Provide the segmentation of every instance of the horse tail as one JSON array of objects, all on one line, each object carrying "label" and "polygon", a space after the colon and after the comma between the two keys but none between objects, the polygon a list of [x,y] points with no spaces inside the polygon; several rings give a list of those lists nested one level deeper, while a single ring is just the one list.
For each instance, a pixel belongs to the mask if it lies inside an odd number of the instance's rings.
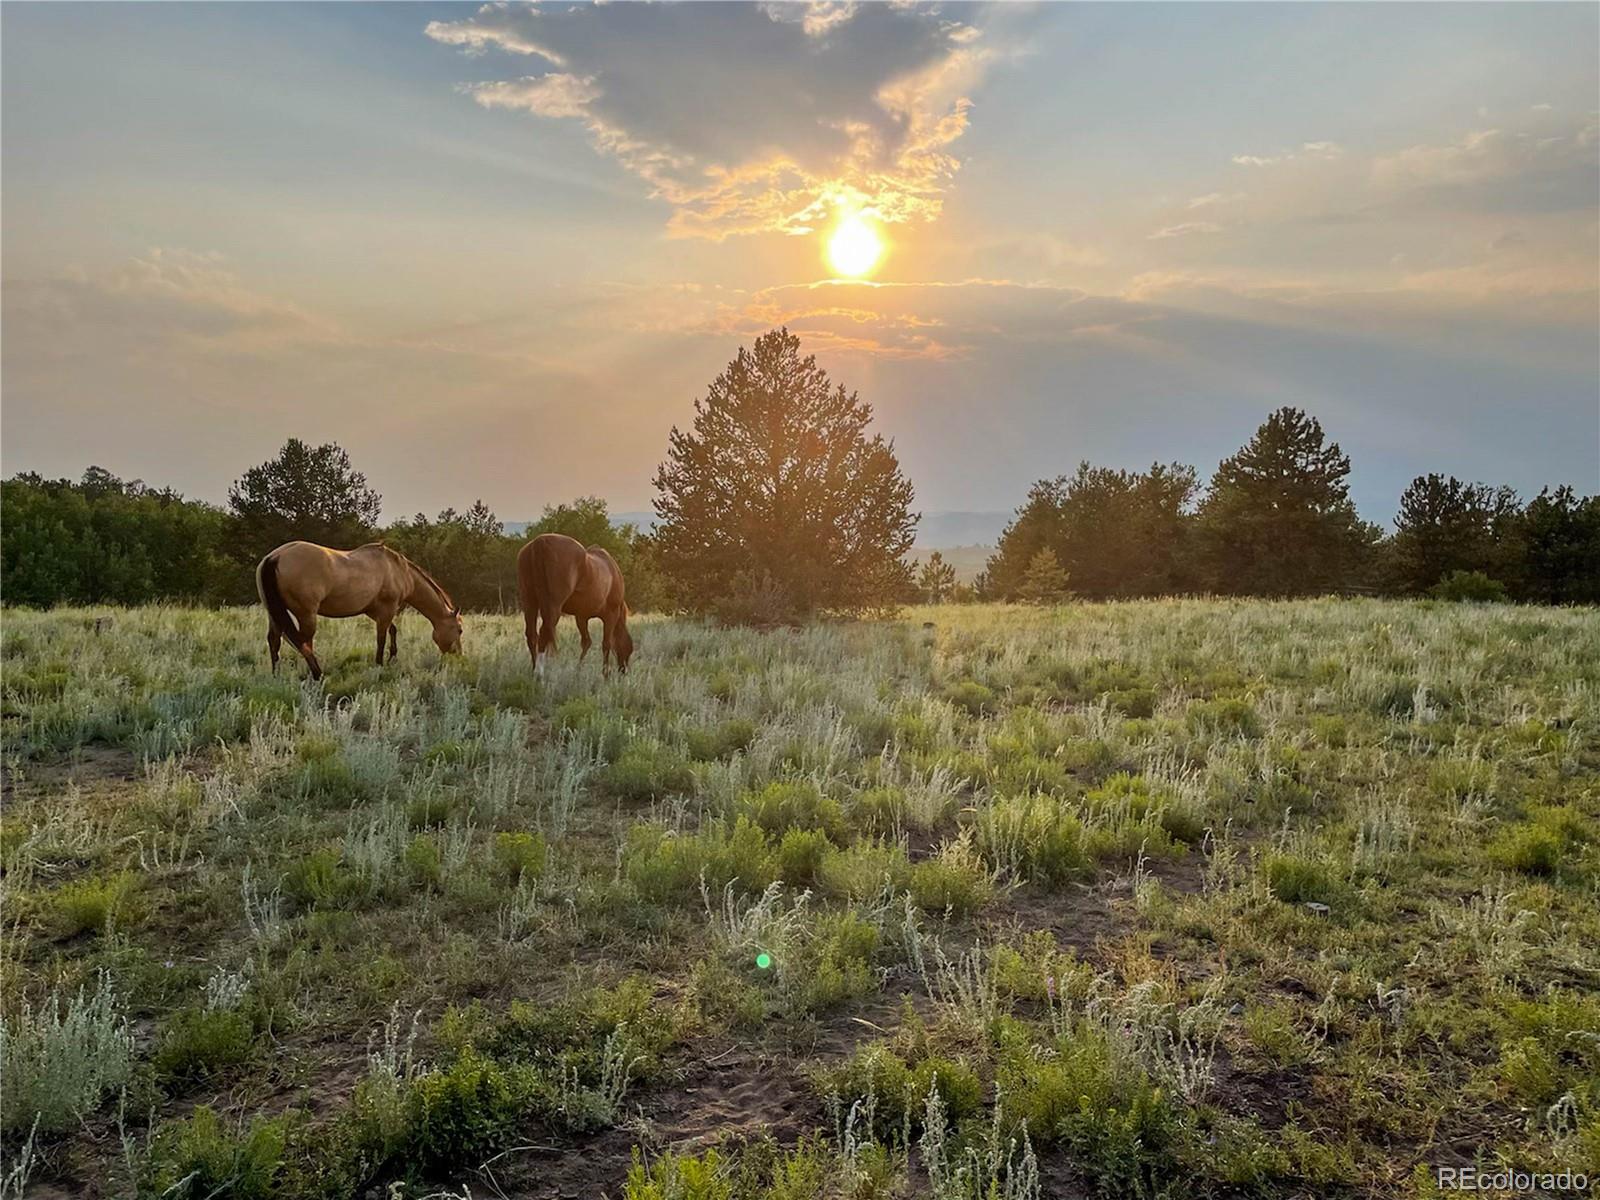
[{"label": "horse tail", "polygon": [[258,592],[272,622],[280,634],[288,638],[297,647],[303,644],[299,628],[284,600],[278,582],[278,563],[274,554],[268,554],[258,565],[257,574]]}]

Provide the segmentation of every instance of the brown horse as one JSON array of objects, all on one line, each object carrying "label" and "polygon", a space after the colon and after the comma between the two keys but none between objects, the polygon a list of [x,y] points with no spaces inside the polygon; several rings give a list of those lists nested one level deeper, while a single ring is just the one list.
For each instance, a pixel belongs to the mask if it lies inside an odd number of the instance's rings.
[{"label": "brown horse", "polygon": [[442,654],[460,653],[463,626],[458,609],[436,581],[408,558],[380,543],[370,543],[348,552],[302,541],[293,541],[278,547],[262,559],[257,569],[258,593],[270,617],[267,636],[273,672],[277,669],[281,639],[286,638],[306,659],[313,679],[321,679],[322,669],[312,647],[318,615],[337,618],[365,614],[377,625],[377,664],[384,664],[384,644],[387,636],[390,661],[397,655],[396,618],[400,609],[409,605],[431,620],[434,640]]},{"label": "brown horse", "polygon": [[574,616],[581,636],[580,664],[590,649],[589,621],[596,616],[602,620],[604,673],[609,674],[611,657],[614,650],[619,671],[626,674],[634,646],[626,622],[629,611],[625,602],[623,574],[609,552],[598,546],[585,547],[574,538],[552,533],[539,535],[522,548],[518,557],[518,592],[525,619],[525,637],[536,673],[544,675],[546,654],[554,649],[556,627],[563,613]]}]

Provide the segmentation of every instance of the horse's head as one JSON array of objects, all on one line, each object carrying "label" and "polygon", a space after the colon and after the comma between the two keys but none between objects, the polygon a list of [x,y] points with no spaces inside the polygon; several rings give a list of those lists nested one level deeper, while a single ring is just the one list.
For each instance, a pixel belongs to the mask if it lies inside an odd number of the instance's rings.
[{"label": "horse's head", "polygon": [[625,624],[619,626],[614,636],[613,645],[617,661],[619,673],[626,674],[634,647],[633,639]]},{"label": "horse's head", "polygon": [[447,610],[444,615],[434,622],[432,634],[434,642],[442,654],[461,654],[461,643],[464,626],[458,609],[452,607]]}]

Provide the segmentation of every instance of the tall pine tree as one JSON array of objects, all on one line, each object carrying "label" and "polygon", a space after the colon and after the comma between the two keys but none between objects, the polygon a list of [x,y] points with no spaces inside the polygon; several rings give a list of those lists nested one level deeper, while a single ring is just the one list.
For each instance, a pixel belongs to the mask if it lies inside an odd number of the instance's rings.
[{"label": "tall pine tree", "polygon": [[668,457],[656,474],[658,524],[654,540],[679,602],[694,610],[711,610],[737,593],[760,590],[797,616],[820,610],[857,611],[891,605],[911,588],[907,557],[918,516],[910,511],[913,489],[901,473],[891,444],[867,432],[872,410],[854,393],[832,383],[811,356],[801,357],[799,339],[781,328],[761,336],[750,350],[742,349],[696,404],[693,428],[671,432]]},{"label": "tall pine tree", "polygon": [[1271,414],[1242,449],[1219,465],[1199,511],[1203,559],[1211,588],[1224,592],[1270,596],[1314,595],[1366,582],[1371,548],[1380,531],[1360,519],[1347,493],[1350,462],[1337,443],[1328,443],[1319,421],[1300,410],[1286,406]]}]

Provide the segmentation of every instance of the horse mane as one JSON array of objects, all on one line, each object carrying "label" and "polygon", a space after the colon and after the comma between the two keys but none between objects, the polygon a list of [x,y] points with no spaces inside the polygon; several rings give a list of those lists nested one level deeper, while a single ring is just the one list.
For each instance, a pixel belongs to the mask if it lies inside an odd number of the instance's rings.
[{"label": "horse mane", "polygon": [[390,551],[396,554],[430,586],[444,602],[448,610],[452,612],[458,611],[453,600],[441,585],[422,567],[406,556],[396,551]]}]

